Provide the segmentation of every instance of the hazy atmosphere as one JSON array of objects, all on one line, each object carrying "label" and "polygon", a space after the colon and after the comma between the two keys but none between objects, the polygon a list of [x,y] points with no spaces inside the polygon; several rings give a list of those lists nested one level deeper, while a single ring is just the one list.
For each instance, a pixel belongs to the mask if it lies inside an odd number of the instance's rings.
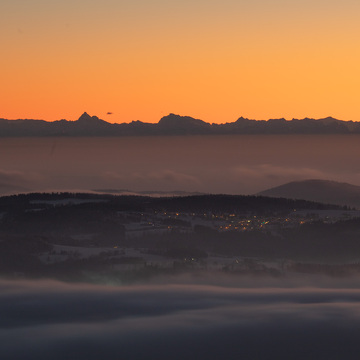
[{"label": "hazy atmosphere", "polygon": [[197,136],[93,138],[3,138],[0,143],[0,193],[4,194],[22,191],[67,190],[124,189],[138,191],[196,191],[208,193],[252,194],[290,181],[308,179],[323,179],[340,181],[360,185],[360,165],[356,155],[360,152],[360,138],[356,135],[286,135],[244,135],[242,136]]}]

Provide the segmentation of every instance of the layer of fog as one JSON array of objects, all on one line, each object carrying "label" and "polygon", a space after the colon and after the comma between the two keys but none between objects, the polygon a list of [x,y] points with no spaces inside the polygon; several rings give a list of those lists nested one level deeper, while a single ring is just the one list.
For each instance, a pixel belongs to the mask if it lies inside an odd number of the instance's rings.
[{"label": "layer of fog", "polygon": [[3,138],[0,143],[0,194],[25,191],[110,189],[151,190],[171,191],[176,190],[218,193],[250,194],[291,181],[313,178],[347,182],[360,185],[360,165],[355,154],[360,153],[360,137],[341,135],[291,135],[281,136],[261,135],[255,136],[246,135],[242,136],[195,136],[100,138]]},{"label": "layer of fog", "polygon": [[113,359],[123,358],[150,359],[220,359],[290,359],[355,359],[358,355],[358,331],[360,323],[360,290],[356,286],[358,279],[348,279],[345,287],[342,280],[328,280],[324,278],[300,279],[289,279],[289,283],[276,280],[272,283],[261,279],[244,278],[237,284],[233,281],[226,286],[203,284],[149,284],[129,286],[109,286],[82,284],[68,284],[52,281],[20,281],[0,280],[0,357],[6,359]]}]

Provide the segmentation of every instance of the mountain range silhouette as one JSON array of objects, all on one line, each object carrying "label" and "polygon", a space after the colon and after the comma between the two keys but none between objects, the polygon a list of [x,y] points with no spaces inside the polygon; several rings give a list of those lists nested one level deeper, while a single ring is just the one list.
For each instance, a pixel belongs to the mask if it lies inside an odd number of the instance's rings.
[{"label": "mountain range silhouette", "polygon": [[360,134],[360,122],[338,120],[331,117],[316,119],[309,118],[286,120],[284,118],[264,120],[253,120],[241,117],[234,122],[220,124],[210,123],[187,116],[182,116],[171,113],[161,118],[158,123],[146,123],[138,120],[127,123],[110,123],[84,112],[77,120],[73,121],[65,119],[49,122],[43,120],[23,119],[14,120],[0,119],[0,137],[23,136],[128,136],[161,135],[210,135],[233,134],[354,134]]}]

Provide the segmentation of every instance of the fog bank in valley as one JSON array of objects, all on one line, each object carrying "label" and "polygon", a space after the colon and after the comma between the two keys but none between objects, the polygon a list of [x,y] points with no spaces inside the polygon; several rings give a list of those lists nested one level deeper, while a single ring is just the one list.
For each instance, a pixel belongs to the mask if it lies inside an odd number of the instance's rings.
[{"label": "fog bank in valley", "polygon": [[269,283],[262,279],[244,280],[220,285],[182,283],[174,284],[164,283],[126,286],[108,286],[84,284],[68,284],[52,281],[0,281],[0,302],[1,314],[0,333],[0,357],[5,359],[54,359],[75,358],[79,360],[104,358],[169,359],[217,359],[221,358],[234,359],[244,358],[255,359],[356,359],[359,351],[358,332],[360,321],[360,291],[356,286],[357,280],[338,281],[320,278],[310,282],[305,278],[292,281],[273,280]]}]

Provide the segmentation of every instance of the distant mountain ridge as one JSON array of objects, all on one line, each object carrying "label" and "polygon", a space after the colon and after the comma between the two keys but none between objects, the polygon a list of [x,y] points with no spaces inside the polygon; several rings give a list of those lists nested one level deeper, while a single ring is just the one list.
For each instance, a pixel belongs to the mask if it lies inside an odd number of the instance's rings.
[{"label": "distant mountain ridge", "polygon": [[316,119],[307,118],[301,119],[293,119],[288,121],[284,119],[252,120],[241,117],[233,123],[211,124],[199,119],[174,114],[170,114],[161,118],[158,123],[147,123],[139,121],[133,121],[129,123],[110,123],[95,116],[91,116],[85,112],[75,121],[65,119],[49,122],[43,120],[23,119],[14,120],[0,119],[0,137],[25,136],[133,136],[156,135],[210,135],[233,134],[360,134],[360,122],[338,120],[331,117]]},{"label": "distant mountain ridge", "polygon": [[330,204],[343,205],[354,207],[360,209],[360,186],[333,181],[312,179],[314,180],[295,181],[257,193],[257,195],[273,197],[279,198],[300,199]]}]

